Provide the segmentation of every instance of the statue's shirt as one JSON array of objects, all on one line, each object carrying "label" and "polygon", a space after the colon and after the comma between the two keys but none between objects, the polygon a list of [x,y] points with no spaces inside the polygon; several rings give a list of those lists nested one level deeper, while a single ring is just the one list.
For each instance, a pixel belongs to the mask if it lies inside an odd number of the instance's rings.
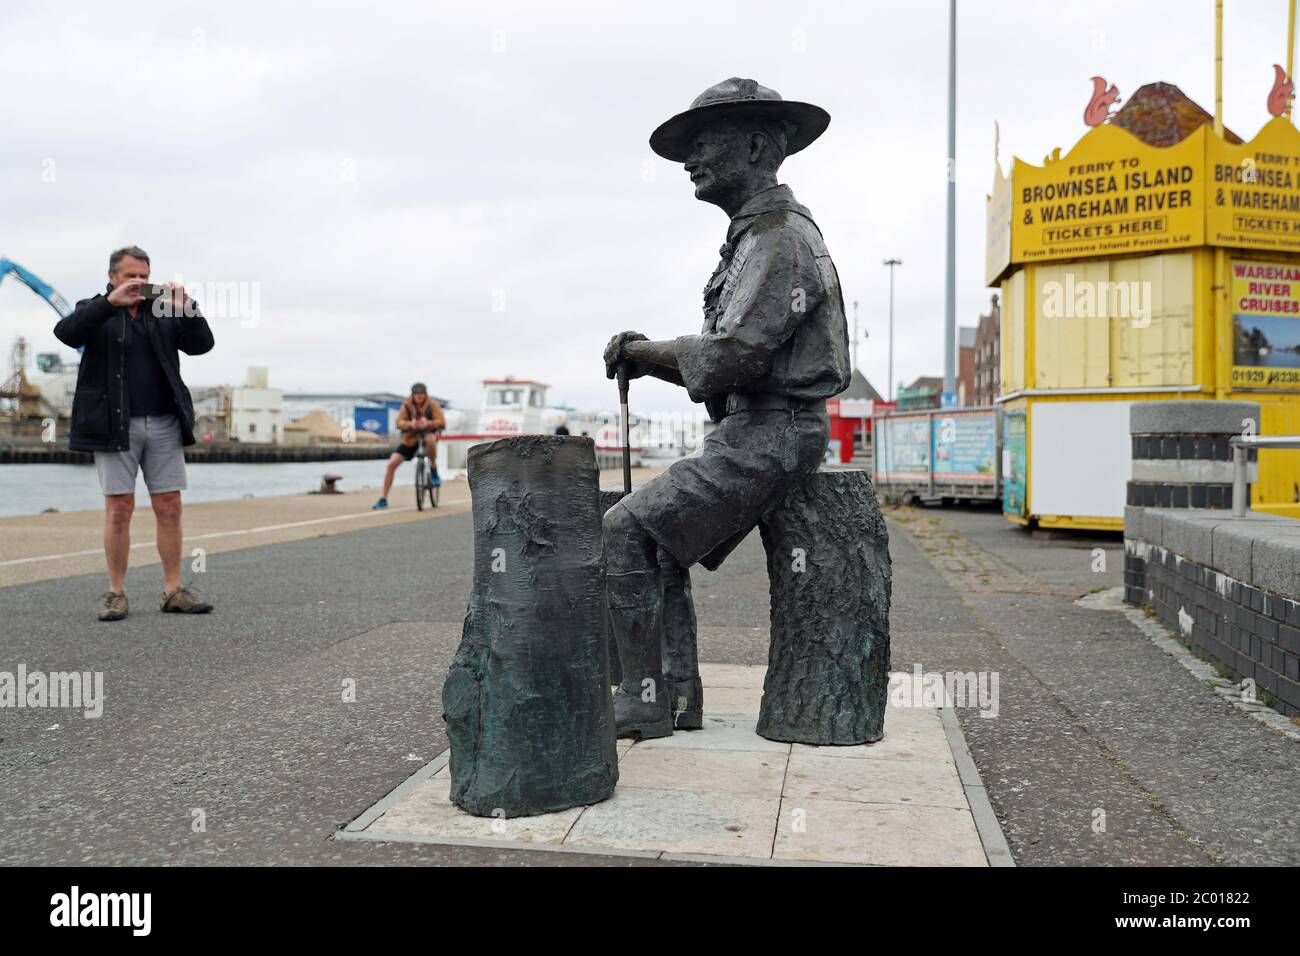
[{"label": "statue's shirt", "polygon": [[682,380],[693,401],[709,401],[710,411],[728,393],[765,393],[811,402],[832,397],[848,387],[850,372],[847,324],[837,273],[818,228],[807,209],[796,202],[789,188],[780,184],[752,197],[733,218],[718,266],[704,290],[704,326],[701,334],[676,338],[674,348]]}]

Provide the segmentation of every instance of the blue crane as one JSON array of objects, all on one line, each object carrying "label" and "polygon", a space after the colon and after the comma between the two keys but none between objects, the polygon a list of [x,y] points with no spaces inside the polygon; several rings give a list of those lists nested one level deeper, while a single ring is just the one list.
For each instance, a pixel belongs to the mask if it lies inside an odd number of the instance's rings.
[{"label": "blue crane", "polygon": [[0,257],[0,283],[8,275],[12,273],[16,278],[45,300],[61,317],[65,317],[72,313],[71,305],[54,288],[20,265],[6,258]]}]

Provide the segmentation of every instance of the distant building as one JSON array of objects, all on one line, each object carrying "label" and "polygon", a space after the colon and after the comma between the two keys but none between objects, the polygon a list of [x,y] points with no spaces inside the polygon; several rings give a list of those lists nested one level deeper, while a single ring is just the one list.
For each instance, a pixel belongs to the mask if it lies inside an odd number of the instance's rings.
[{"label": "distant building", "polygon": [[[293,392],[284,394],[282,406],[286,421],[299,420],[314,411],[320,410],[341,425],[355,420],[355,411],[358,406],[387,406],[393,404],[399,405],[408,395],[389,392],[370,392],[364,393],[350,392],[310,393]],[[446,407],[445,401],[439,397],[438,401]]]},{"label": "distant building", "polygon": [[977,328],[962,326],[957,329],[959,347],[958,352],[956,384],[957,388],[956,403],[960,406],[973,405],[975,392],[975,348]]},{"label": "distant building", "polygon": [[869,400],[875,402],[883,401],[883,398],[865,376],[857,369],[853,369],[849,385],[840,393],[833,397],[837,399],[856,399]]},{"label": "distant building", "polygon": [[382,444],[385,440],[377,435],[362,431],[345,432],[344,426],[321,409],[317,409],[304,416],[284,425],[284,444],[292,446],[329,445],[351,442],[375,444]]},{"label": "distant building", "polygon": [[882,410],[882,397],[858,369],[853,369],[849,385],[845,390],[826,402],[830,424],[830,447],[841,462],[848,463],[867,448],[871,427],[871,417]]},{"label": "distant building", "polygon": [[[347,428],[351,440],[388,439],[397,410],[407,395],[389,392],[309,393],[287,393],[269,387],[266,368],[250,368],[245,384],[239,387],[225,385],[192,388],[196,420],[195,434],[202,442],[240,441],[245,443],[314,444],[339,440]],[[446,410],[450,404],[447,400],[433,396]],[[306,422],[305,426],[290,431],[290,424]],[[322,419],[334,421],[335,429],[328,428]]]},{"label": "distant building", "polygon": [[247,374],[245,386],[231,389],[230,398],[229,438],[247,444],[279,444],[282,438],[282,390],[269,387],[268,369],[261,367],[249,367]]},{"label": "distant building", "polygon": [[981,314],[976,331],[975,346],[975,372],[974,405],[992,405],[1001,392],[1000,361],[1000,308],[998,296],[995,292],[991,298],[989,314]]},{"label": "distant building", "polygon": [[898,390],[896,404],[898,411],[925,409],[941,407],[943,387],[943,378],[924,376],[917,379],[910,385]]},{"label": "distant building", "polygon": [[229,409],[230,405],[231,388],[225,385],[192,389],[192,398],[195,415],[194,433],[199,442],[222,442],[227,440],[229,431],[230,419]]}]

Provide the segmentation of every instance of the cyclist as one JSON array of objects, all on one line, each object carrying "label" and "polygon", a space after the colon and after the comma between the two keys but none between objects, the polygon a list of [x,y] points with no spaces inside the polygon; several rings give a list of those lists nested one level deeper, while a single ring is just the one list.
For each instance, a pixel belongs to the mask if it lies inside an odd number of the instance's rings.
[{"label": "cyclist", "polygon": [[398,414],[396,425],[401,432],[401,440],[389,458],[381,497],[372,507],[376,510],[389,507],[387,499],[393,482],[395,473],[403,460],[410,461],[415,455],[419,442],[423,440],[430,464],[432,484],[436,487],[441,483],[436,466],[437,433],[445,428],[445,419],[439,403],[428,395],[426,386],[421,381],[411,385],[411,395],[404,401]]}]

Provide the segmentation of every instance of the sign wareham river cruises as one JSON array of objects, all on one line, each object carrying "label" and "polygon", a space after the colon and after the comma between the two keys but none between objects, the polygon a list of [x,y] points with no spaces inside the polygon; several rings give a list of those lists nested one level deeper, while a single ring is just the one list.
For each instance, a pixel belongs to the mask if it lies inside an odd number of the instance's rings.
[{"label": "sign wareham river cruises", "polygon": [[1232,380],[1234,387],[1277,389],[1300,389],[1300,264],[1251,260],[1232,260],[1230,288],[1234,346]]}]

